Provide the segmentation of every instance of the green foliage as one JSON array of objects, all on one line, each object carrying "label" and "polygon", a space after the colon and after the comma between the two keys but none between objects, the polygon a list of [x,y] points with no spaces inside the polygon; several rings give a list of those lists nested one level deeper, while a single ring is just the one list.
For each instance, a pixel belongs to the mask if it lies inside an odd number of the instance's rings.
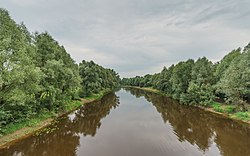
[{"label": "green foliage", "polygon": [[164,68],[160,74],[158,78],[158,80],[155,84],[154,87],[158,89],[163,91],[165,93],[171,95],[173,92],[172,87],[172,83],[170,81],[173,71],[174,67],[174,65],[171,66],[167,69],[165,66]]},{"label": "green foliage", "polygon": [[221,78],[217,86],[218,86],[218,91],[225,94],[226,96],[227,102],[237,104],[242,106],[243,110],[246,108],[245,106],[247,102],[250,98],[250,50],[249,48],[245,48],[244,52],[239,56],[234,59],[224,73]]},{"label": "green foliage", "polygon": [[[70,100],[88,96],[96,98],[102,95],[106,92],[115,89],[119,84],[142,87],[149,87],[157,89],[187,105],[200,105],[207,106],[216,98],[221,100],[225,100],[229,104],[235,104],[226,107],[216,104],[211,105],[215,110],[221,112],[234,113],[240,106],[239,110],[245,112],[250,110],[250,44],[246,46],[242,52],[240,48],[231,52],[227,55],[219,62],[214,64],[205,57],[200,58],[196,61],[190,59],[186,61],[182,61],[168,68],[164,67],[162,71],[153,75],[137,76],[133,78],[125,78],[121,81],[118,74],[114,70],[105,68],[93,62],[82,61],[78,66],[62,46],[47,33],[30,33],[22,22],[19,26],[13,21],[6,10],[0,8],[0,129],[5,126],[16,123],[21,123],[30,119],[44,111],[55,112],[72,109],[80,103],[68,103]],[[240,113],[235,116],[243,116],[250,113]]]},{"label": "green foliage", "polygon": [[78,67],[67,53],[65,49],[61,46],[47,33],[42,33],[40,34],[36,34],[35,39],[35,44],[37,48],[37,57],[35,57],[35,61],[36,65],[40,67],[44,74],[43,78],[41,82],[42,84],[41,95],[37,95],[42,98],[40,98],[40,103],[39,107],[42,108],[44,107],[50,110],[55,110],[57,111],[64,108],[63,103],[68,100],[76,98],[80,89],[80,85],[81,79],[78,71]]},{"label": "green foliage", "polygon": [[[250,110],[250,44],[245,47],[243,52],[241,52],[241,48],[234,50],[227,55],[219,62],[214,64],[205,57],[198,59],[195,63],[193,60],[183,61],[171,66],[168,68],[164,67],[162,71],[158,73],[151,75],[147,75],[143,77],[139,76],[132,78],[123,78],[121,82],[122,85],[145,87],[151,87],[155,89],[159,90],[172,97],[178,100],[183,104],[190,105],[199,105],[208,106],[214,99],[219,99],[228,103],[229,104],[233,103],[243,111]],[[224,111],[230,113],[235,111],[235,107],[229,107],[225,110],[216,105],[215,109],[220,112]]]},{"label": "green foliage", "polygon": [[219,81],[222,76],[225,72],[226,70],[230,65],[233,60],[241,55],[241,48],[239,48],[237,49],[232,51],[228,54],[217,64],[216,69],[214,73],[215,76],[217,81]]},{"label": "green foliage", "polygon": [[13,122],[19,119],[27,118],[34,113],[36,108],[34,104],[36,103],[36,94],[41,90],[40,83],[42,77],[42,73],[40,69],[33,64],[31,54],[34,47],[28,39],[27,33],[23,31],[22,27],[18,25],[10,18],[8,13],[6,10],[0,9],[0,60],[0,113],[0,126]]},{"label": "green foliage", "polygon": [[[194,65],[194,61],[193,60],[189,60],[185,62],[181,62],[177,64],[174,68],[171,76],[170,81],[172,88],[173,93],[172,96],[175,100],[176,99],[180,100],[181,95],[182,97],[186,95],[182,95],[187,93],[187,88],[188,90],[189,83],[191,79],[192,66]],[[185,101],[180,101],[183,102]]]},{"label": "green foliage", "polygon": [[3,128],[1,129],[1,133],[4,134],[9,134],[14,132],[20,129],[27,127],[32,127],[36,125],[42,121],[44,121],[44,120],[55,116],[55,113],[53,112],[51,112],[44,110],[42,111],[38,114],[39,115],[33,116],[30,118],[24,119],[21,121],[15,123],[13,122],[8,124]]},{"label": "green foliage", "polygon": [[192,69],[191,80],[189,84],[188,90],[189,98],[192,100],[188,102],[191,103],[207,105],[209,102],[213,101],[213,97],[214,98],[212,85],[214,84],[213,69],[213,64],[207,58],[203,57],[204,58],[199,58],[195,63]]},{"label": "green foliage", "polygon": [[43,33],[37,33],[31,34],[22,22],[19,26],[13,21],[6,10],[0,8],[0,132],[5,127],[6,132],[11,132],[23,125],[27,125],[27,119],[33,121],[34,116],[39,115],[46,109],[50,113],[66,110],[70,110],[81,104],[79,102],[73,103],[68,103],[73,99],[78,99],[79,95],[90,95],[93,93],[97,94],[106,90],[112,90],[119,84],[120,80],[118,74],[113,70],[104,68],[92,62],[82,62],[79,67],[66,51],[65,48],[56,41],[47,32]]},{"label": "green foliage", "polygon": [[80,95],[81,97],[85,97],[90,96],[93,94],[97,94],[103,91],[108,90],[113,90],[119,85],[120,81],[119,75],[113,70],[104,68],[101,66],[97,64],[96,64],[92,61],[88,62],[86,61],[82,61],[79,66],[79,72],[82,79],[81,86],[82,89]]}]

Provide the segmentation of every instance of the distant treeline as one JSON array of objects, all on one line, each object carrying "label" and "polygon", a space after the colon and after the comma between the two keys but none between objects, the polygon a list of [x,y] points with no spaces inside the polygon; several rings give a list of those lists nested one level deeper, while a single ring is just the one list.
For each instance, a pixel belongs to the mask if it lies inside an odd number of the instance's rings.
[{"label": "distant treeline", "polygon": [[250,44],[248,44],[243,50],[240,48],[232,51],[227,55],[220,61],[216,63],[213,63],[206,58],[207,57],[200,58],[196,61],[190,59],[186,61],[182,61],[168,68],[164,67],[162,71],[158,73],[151,75],[146,75],[142,77],[138,76],[131,78],[122,78],[122,84],[124,85],[144,87],[152,87],[161,91],[175,99],[179,100],[182,104],[193,105],[210,105],[213,101],[218,100],[225,102],[229,104],[235,104],[245,111],[245,110],[249,110],[250,92]]},{"label": "distant treeline", "polygon": [[94,94],[114,89],[119,84],[120,79],[117,73],[113,70],[104,68],[96,64],[92,61],[89,62],[83,61],[78,66],[64,48],[47,33],[30,33],[27,29],[24,24],[16,24],[11,18],[6,10],[0,8],[0,128],[10,123],[18,122],[40,113],[45,110],[57,112],[64,109],[65,105],[68,101],[82,97],[90,96]]}]

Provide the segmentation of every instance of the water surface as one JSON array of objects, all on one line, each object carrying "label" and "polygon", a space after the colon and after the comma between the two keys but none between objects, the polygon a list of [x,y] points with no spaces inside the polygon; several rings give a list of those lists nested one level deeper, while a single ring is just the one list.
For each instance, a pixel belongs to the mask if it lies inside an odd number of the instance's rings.
[{"label": "water surface", "polygon": [[242,124],[208,112],[196,108],[183,106],[174,101],[169,98],[136,89],[123,89],[117,92],[107,95],[101,101],[88,104],[76,111],[60,119],[59,121],[49,128],[55,131],[48,130],[20,141],[13,145],[5,149],[0,150],[0,156],[17,156],[21,155],[30,156],[73,156],[77,155],[82,156],[176,156],[215,155],[236,156],[246,156],[250,155],[250,126],[246,124]]}]

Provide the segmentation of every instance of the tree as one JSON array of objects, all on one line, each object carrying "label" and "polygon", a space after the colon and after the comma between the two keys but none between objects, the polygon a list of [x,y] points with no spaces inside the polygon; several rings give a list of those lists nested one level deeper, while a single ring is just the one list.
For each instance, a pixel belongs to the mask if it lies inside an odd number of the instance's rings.
[{"label": "tree", "polygon": [[191,77],[192,68],[194,64],[194,61],[191,59],[190,59],[185,62],[181,62],[176,65],[173,70],[172,75],[170,79],[170,82],[172,87],[173,93],[172,95],[174,99],[179,99],[177,100],[186,101],[181,99],[185,99],[187,95],[187,91]]},{"label": "tree", "polygon": [[232,51],[224,57],[223,58],[216,66],[215,68],[216,68],[215,72],[214,73],[216,84],[214,85],[216,92],[216,96],[217,96],[221,99],[225,99],[226,97],[226,96],[221,90],[219,86],[220,82],[219,84],[221,78],[222,78],[224,74],[232,62],[232,61],[241,55],[241,48],[239,48],[237,49]]},{"label": "tree", "polygon": [[155,88],[159,89],[160,90],[161,90],[169,95],[171,95],[173,93],[172,90],[172,85],[170,81],[173,71],[175,66],[173,65],[171,66],[167,69],[168,68],[164,67],[160,74]]},{"label": "tree", "polygon": [[69,100],[76,97],[78,93],[80,85],[81,80],[78,72],[78,68],[71,57],[66,51],[63,46],[60,46],[57,41],[55,41],[47,32],[39,34],[36,34],[35,39],[35,44],[37,49],[37,53],[34,59],[37,66],[41,69],[44,74],[42,81],[42,89],[39,96],[40,96],[40,109],[45,108],[52,110],[58,110],[63,109],[65,101]]},{"label": "tree", "polygon": [[237,49],[232,51],[224,57],[223,58],[219,63],[216,68],[215,72],[216,82],[220,81],[219,80],[225,72],[226,70],[230,65],[232,61],[236,58],[241,55],[241,48],[239,48]]},{"label": "tree", "polygon": [[191,78],[191,80],[188,88],[189,100],[186,102],[188,103],[199,104],[205,104],[205,105],[212,102],[214,99],[214,95],[212,85],[214,84],[213,67],[213,63],[206,58],[204,56],[203,58],[199,58],[195,63],[192,69]]},{"label": "tree", "polygon": [[228,102],[236,104],[241,105],[243,109],[245,109],[246,101],[249,101],[250,93],[250,52],[249,45],[244,49],[244,52],[233,60],[222,76],[218,85],[218,90],[226,95],[227,101]]},{"label": "tree", "polygon": [[[78,68],[78,66],[67,52],[64,47],[59,44],[48,32],[31,34],[23,23],[19,25],[12,20],[6,10],[0,8],[0,128],[10,123],[18,122],[29,118],[46,110],[46,111],[57,112],[64,109],[67,101],[74,99],[79,98],[79,91],[83,90],[85,95],[90,95],[93,93],[99,93],[105,90],[113,90],[120,82],[119,76],[113,69],[106,69],[96,64],[92,61],[90,62],[83,61]],[[80,67],[81,78],[79,74],[79,69]]]},{"label": "tree", "polygon": [[27,35],[20,26],[15,23],[10,17],[7,11],[3,9],[0,9],[0,73],[0,126],[5,125],[16,120],[20,120],[24,118],[28,118],[31,114],[32,115],[35,109],[36,98],[35,97],[36,93],[41,89],[39,84],[42,76],[40,69],[36,67],[33,63],[30,55],[32,50],[34,49],[29,40],[28,39]]},{"label": "tree", "polygon": [[96,94],[101,92],[109,90],[113,90],[119,85],[120,81],[119,75],[113,70],[104,68],[101,66],[96,64],[92,61],[88,62],[83,60],[80,64],[79,67],[79,72],[82,79],[81,86],[82,89],[80,95],[82,97],[91,96],[92,94]]}]

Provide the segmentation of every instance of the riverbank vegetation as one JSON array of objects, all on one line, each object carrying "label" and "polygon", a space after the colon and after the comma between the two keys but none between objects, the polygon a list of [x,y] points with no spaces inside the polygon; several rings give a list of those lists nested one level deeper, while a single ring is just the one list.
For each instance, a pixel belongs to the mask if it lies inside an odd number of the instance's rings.
[{"label": "riverbank vegetation", "polygon": [[186,61],[182,61],[167,68],[165,66],[161,72],[152,75],[148,74],[144,76],[137,76],[133,78],[123,78],[121,83],[125,86],[129,86],[148,87],[156,89],[186,105],[193,105],[206,107],[210,107],[219,112],[225,112],[233,115],[231,116],[245,120],[250,120],[250,55],[250,44],[243,49],[239,48],[232,51],[228,54],[219,62],[213,63],[205,57],[200,58],[196,60],[190,59]]},{"label": "riverbank vegetation", "polygon": [[[65,48],[56,41],[48,32],[38,33],[39,32],[31,33],[29,32],[23,23],[17,24],[9,15],[8,11],[0,8],[0,134],[3,135],[14,131],[26,125],[32,125],[33,119],[35,123],[39,122],[45,118],[48,118],[69,110],[70,110],[82,104],[76,101],[77,99],[100,95],[104,95],[104,92],[110,91],[117,87],[120,80],[119,76],[114,70],[108,69],[96,64],[92,61],[88,62],[83,60],[79,65],[74,62],[70,55],[66,52]],[[30,119],[31,121],[26,124]]]},{"label": "riverbank vegetation", "polygon": [[72,110],[82,105],[83,98],[87,100],[99,99],[108,92],[114,90],[119,84],[151,88],[147,90],[159,91],[178,100],[183,104],[190,105],[207,106],[212,108],[218,112],[225,112],[232,115],[232,117],[239,118],[243,120],[250,120],[250,108],[249,104],[250,100],[250,44],[243,49],[239,48],[234,50],[227,55],[219,62],[213,63],[205,57],[194,60],[190,59],[186,61],[182,61],[167,68],[165,66],[162,71],[153,75],[137,76],[133,78],[125,78],[121,81],[118,74],[112,69],[105,68],[91,61],[87,61],[83,60],[80,64],[75,63],[64,47],[57,42],[48,32],[29,32],[23,23],[17,24],[10,16],[7,10],[0,9],[0,136],[8,134],[27,126],[33,126],[46,119],[55,117],[61,114]]}]

